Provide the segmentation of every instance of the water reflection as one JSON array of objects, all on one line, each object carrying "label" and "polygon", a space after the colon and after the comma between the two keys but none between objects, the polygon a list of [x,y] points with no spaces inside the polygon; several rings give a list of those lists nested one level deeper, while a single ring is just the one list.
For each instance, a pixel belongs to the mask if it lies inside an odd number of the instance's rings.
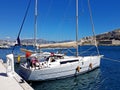
[{"label": "water reflection", "polygon": [[48,81],[44,82],[32,82],[32,87],[36,90],[89,90],[87,89],[92,90],[97,89],[96,85],[98,84],[100,80],[99,80],[101,75],[100,74],[100,69],[98,68],[99,69],[95,69],[94,71],[81,75],[80,75],[73,77],[68,78],[59,80]]}]

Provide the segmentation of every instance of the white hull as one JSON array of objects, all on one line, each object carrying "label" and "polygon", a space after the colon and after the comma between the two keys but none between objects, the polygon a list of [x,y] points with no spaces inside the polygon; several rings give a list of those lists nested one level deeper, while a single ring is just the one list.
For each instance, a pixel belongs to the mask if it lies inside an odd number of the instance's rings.
[{"label": "white hull", "polygon": [[[32,70],[32,69],[25,68],[22,64],[20,67],[20,71],[21,75],[25,78],[24,79],[31,81],[41,81],[50,80],[63,78],[72,76],[82,74],[86,72],[90,71],[100,66],[100,60],[102,56],[88,56],[84,57],[72,57],[68,59],[71,60],[69,59],[79,60],[74,62],[62,63],[58,65],[54,66],[52,66],[52,65],[46,68],[36,69]],[[81,67],[80,68],[78,72],[77,67]],[[91,67],[90,65],[91,63]]]}]

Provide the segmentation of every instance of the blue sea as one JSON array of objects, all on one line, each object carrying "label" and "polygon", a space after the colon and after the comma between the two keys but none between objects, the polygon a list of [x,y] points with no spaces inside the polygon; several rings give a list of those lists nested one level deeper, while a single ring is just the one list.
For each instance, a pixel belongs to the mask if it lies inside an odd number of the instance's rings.
[{"label": "blue sea", "polygon": [[[74,77],[67,78],[65,79],[49,81],[39,82],[27,82],[36,90],[120,90],[120,46],[98,46],[100,53],[101,54],[105,56],[102,58],[100,67],[92,71],[85,74]],[[92,55],[96,54],[96,49],[92,46],[81,46],[83,47],[79,47],[80,55],[88,55],[88,54]],[[12,52],[12,48],[8,49],[0,49],[0,58],[6,60],[6,54],[8,54]],[[63,52],[69,55],[75,54],[76,53],[72,53],[76,50],[72,48],[70,50],[66,49],[63,49],[62,53]],[[25,54],[21,52],[19,47],[16,47],[14,53],[21,54]],[[45,49],[42,51],[46,51],[55,52],[59,49]],[[35,49],[31,46],[29,47],[23,47],[29,49]],[[61,48],[60,51],[62,50]]]}]

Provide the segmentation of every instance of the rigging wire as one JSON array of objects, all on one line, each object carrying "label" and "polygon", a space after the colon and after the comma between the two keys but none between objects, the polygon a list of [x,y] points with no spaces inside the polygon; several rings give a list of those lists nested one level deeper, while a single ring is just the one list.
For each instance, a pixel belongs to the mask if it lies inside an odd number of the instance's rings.
[{"label": "rigging wire", "polygon": [[[96,47],[94,46],[91,47],[84,51],[82,51],[79,53],[77,54],[79,55],[84,54],[93,49],[94,48]],[[68,51],[72,54],[75,55],[76,53],[69,49],[66,50]],[[92,55],[92,54],[91,53],[91,55]]]},{"label": "rigging wire", "polygon": [[30,0],[28,4],[27,9],[25,13],[25,15],[22,22],[18,35],[18,38],[20,36],[24,23],[26,19],[26,17],[28,13],[29,8],[31,3],[31,0]]},{"label": "rigging wire", "polygon": [[73,52],[69,49],[67,49],[71,54],[75,55],[75,52]]},{"label": "rigging wire", "polygon": [[[23,26],[26,19],[26,17],[28,13],[29,8],[31,3],[31,0],[30,0],[27,7],[24,18],[23,19],[22,23],[20,27],[19,34],[18,32],[17,40],[20,40],[20,37],[19,39]],[[16,45],[15,44],[12,50],[12,54],[14,50]],[[19,42],[20,44],[20,41]]]},{"label": "rigging wire", "polygon": [[86,50],[81,52],[80,54],[82,54],[88,52],[88,51],[93,49],[95,46],[91,47]]},{"label": "rigging wire", "polygon": [[[100,55],[99,50],[97,45],[96,36],[94,28],[94,25],[93,21],[91,8],[90,4],[90,0],[88,0],[88,7],[90,15],[90,19],[92,26],[93,39],[95,42],[96,50],[97,48],[98,55]],[[95,39],[96,40],[94,40],[94,39]]]}]

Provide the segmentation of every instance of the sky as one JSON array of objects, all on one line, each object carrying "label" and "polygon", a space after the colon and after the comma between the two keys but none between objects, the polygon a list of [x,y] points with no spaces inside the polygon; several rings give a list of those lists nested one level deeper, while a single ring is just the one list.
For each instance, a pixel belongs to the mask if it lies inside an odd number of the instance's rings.
[{"label": "sky", "polygon": [[[38,9],[37,28],[37,38],[42,39],[54,41],[71,40],[75,40],[76,36],[75,37],[76,23],[76,0],[38,0]],[[29,0],[0,0],[0,39],[9,39],[11,40],[16,39],[26,11],[27,6],[29,2]],[[114,30],[120,28],[120,0],[90,0],[90,2],[95,31],[96,34],[100,34]],[[79,39],[88,36],[92,36],[92,26],[90,20],[90,16],[88,6],[88,0],[78,0],[79,8],[78,7],[79,11],[79,29],[78,33]],[[21,31],[20,38],[22,39],[26,39],[33,38],[34,32],[34,4],[35,0],[32,0],[31,3],[25,22],[23,26],[22,33]]]}]

